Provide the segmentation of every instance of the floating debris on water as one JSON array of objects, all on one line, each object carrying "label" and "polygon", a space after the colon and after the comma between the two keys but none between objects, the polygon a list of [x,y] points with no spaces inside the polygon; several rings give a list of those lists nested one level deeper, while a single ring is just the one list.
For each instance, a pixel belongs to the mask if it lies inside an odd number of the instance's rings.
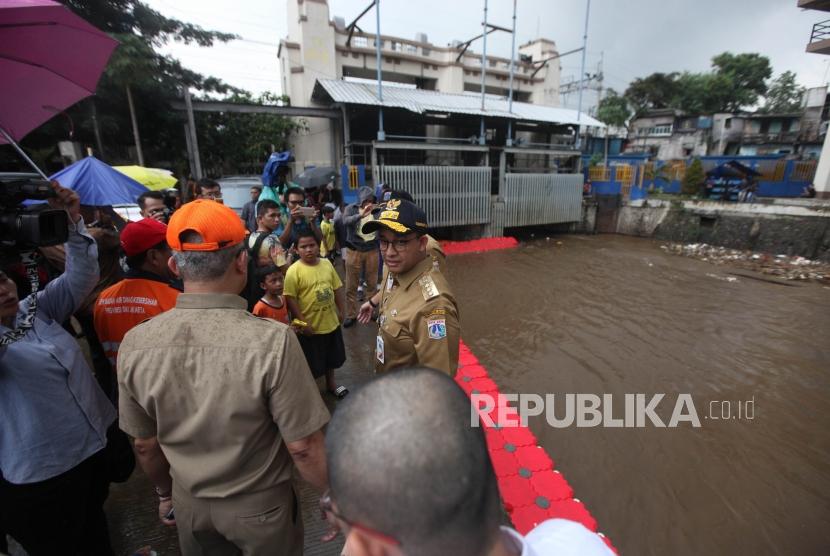
[{"label": "floating debris on water", "polygon": [[[785,280],[814,281],[826,284],[830,283],[830,263],[809,259],[799,256],[790,256],[783,254],[773,255],[748,251],[743,251],[701,243],[686,244],[676,243],[663,244],[660,248],[669,253],[693,258],[716,265],[728,265],[750,270],[778,277]],[[706,275],[720,279],[725,278],[712,274]],[[737,277],[727,281],[737,281]]]}]

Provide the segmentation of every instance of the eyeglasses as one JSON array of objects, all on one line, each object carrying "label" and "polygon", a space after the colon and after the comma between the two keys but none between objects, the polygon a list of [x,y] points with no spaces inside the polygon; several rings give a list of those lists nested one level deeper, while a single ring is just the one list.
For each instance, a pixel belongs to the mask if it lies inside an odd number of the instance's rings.
[{"label": "eyeglasses", "polygon": [[395,252],[399,253],[405,251],[410,243],[417,240],[417,238],[412,238],[408,239],[397,239],[390,242],[390,241],[383,239],[379,239],[379,244],[381,251],[386,251],[391,245]]},{"label": "eyeglasses", "polygon": [[209,199],[216,200],[221,199],[223,198],[221,192],[205,192],[200,195],[200,197],[205,199]]},{"label": "eyeglasses", "polygon": [[325,513],[329,513],[337,519],[345,524],[349,528],[357,529],[369,535],[373,536],[394,546],[399,546],[402,544],[397,539],[364,525],[347,519],[333,509],[332,498],[328,489],[320,499],[320,509]]}]

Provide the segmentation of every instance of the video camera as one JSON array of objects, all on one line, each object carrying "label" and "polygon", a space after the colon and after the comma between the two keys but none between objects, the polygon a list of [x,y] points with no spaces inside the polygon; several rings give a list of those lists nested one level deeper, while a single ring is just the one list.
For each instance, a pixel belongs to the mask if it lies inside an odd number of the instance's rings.
[{"label": "video camera", "polygon": [[24,200],[46,200],[55,196],[49,181],[19,175],[14,177],[8,176],[0,176],[0,249],[22,250],[64,244],[68,238],[68,216],[65,211],[50,209],[44,203],[26,207],[22,204]]}]

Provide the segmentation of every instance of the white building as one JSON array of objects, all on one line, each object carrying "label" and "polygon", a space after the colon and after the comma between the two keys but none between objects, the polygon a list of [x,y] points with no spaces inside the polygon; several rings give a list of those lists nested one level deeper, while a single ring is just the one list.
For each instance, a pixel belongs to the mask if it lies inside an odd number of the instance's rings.
[{"label": "white building", "polygon": [[[351,78],[377,79],[375,35],[354,30],[351,36],[342,18],[331,19],[327,2],[323,0],[287,0],[288,37],[280,42],[278,54],[281,68],[283,91],[294,106],[313,106],[312,94],[317,80]],[[481,55],[468,49],[462,53],[463,45],[437,46],[428,42],[426,35],[420,33],[413,39],[381,35],[383,81],[403,83],[422,89],[451,93],[481,92]],[[558,59],[544,63],[545,59],[557,54],[555,42],[547,39],[537,39],[518,47],[520,59],[516,62],[513,88],[514,100],[546,106],[559,106],[560,67]],[[308,129],[295,139],[295,155],[298,169],[311,165],[340,165],[342,157],[341,148],[333,147],[332,136],[338,136],[335,121],[320,119],[308,119]],[[486,93],[504,96],[508,93],[510,59],[488,55],[485,86]],[[376,127],[377,121],[366,123]]]}]

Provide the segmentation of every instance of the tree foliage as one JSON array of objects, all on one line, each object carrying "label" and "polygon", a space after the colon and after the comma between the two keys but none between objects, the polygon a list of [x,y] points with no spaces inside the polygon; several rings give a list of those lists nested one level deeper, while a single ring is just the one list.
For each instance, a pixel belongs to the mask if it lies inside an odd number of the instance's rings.
[{"label": "tree foliage", "polygon": [[789,71],[785,71],[770,83],[767,92],[764,105],[760,111],[768,113],[780,113],[793,112],[800,109],[804,92],[804,87],[799,86],[796,81],[796,76],[794,72]]},{"label": "tree foliage", "polygon": [[596,114],[598,119],[609,126],[621,127],[625,126],[627,121],[632,114],[625,97],[620,95],[613,89],[608,89],[605,97],[599,102]]},{"label": "tree foliage", "polygon": [[699,158],[695,158],[686,170],[681,187],[681,193],[685,195],[695,195],[700,192],[705,179],[702,162]]},{"label": "tree foliage", "polygon": [[[297,121],[271,114],[210,113],[201,113],[196,126],[203,167],[208,174],[217,175],[235,173],[260,173],[263,163],[273,150],[280,151],[288,149],[290,135],[305,128],[305,121]],[[235,94],[224,100],[228,102],[255,104],[287,104],[287,99],[267,92],[255,99],[247,92]]]},{"label": "tree foliage", "polygon": [[646,77],[635,79],[627,89],[624,95],[634,109],[637,116],[651,109],[669,108],[678,109],[693,114],[724,112],[734,112],[754,105],[767,92],[767,81],[772,73],[769,58],[756,53],[747,53],[735,54],[725,52],[712,58],[712,71],[700,73],[683,72],[661,73],[654,73]]},{"label": "tree foliage", "polygon": [[653,109],[670,108],[678,92],[677,73],[661,73],[657,72],[643,78],[638,78],[633,81],[626,90],[624,95],[637,114]]}]

